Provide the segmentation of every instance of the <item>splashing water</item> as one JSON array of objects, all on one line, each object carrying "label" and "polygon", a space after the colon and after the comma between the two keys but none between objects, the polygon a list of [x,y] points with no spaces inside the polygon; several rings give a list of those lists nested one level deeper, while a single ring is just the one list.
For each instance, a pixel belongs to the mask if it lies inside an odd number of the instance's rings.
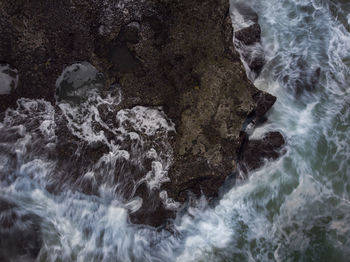
[{"label": "splashing water", "polygon": [[[217,206],[211,208],[203,198],[184,215],[175,220],[175,233],[131,224],[127,214],[138,209],[143,200],[123,193],[133,191],[140,183],[146,183],[151,191],[167,180],[166,172],[171,164],[172,153],[166,141],[169,132],[174,132],[174,126],[159,108],[136,107],[129,110],[118,110],[119,99],[93,91],[80,106],[60,101],[55,107],[43,100],[20,99],[16,110],[8,110],[0,128],[0,247],[0,260],[6,261],[12,256],[12,261],[31,261],[37,256],[39,261],[346,261],[350,253],[350,139],[347,133],[350,129],[350,93],[349,89],[350,43],[350,5],[347,1],[323,0],[231,0],[231,6],[248,5],[258,13],[262,32],[262,43],[267,63],[254,85],[279,97],[277,103],[269,114],[269,121],[254,131],[252,137],[260,137],[269,130],[281,130],[288,138],[288,153],[277,161],[269,163],[223,195]],[[91,161],[79,160],[83,167],[71,167],[73,162],[63,163],[64,154],[83,155],[91,148],[95,151],[106,148]],[[136,181],[127,180],[128,170],[142,165],[145,176]],[[111,175],[116,162],[125,167],[118,171],[126,183]],[[237,28],[249,25],[241,15],[232,17]],[[81,179],[74,176],[76,168],[84,173]],[[70,141],[71,147],[58,145],[64,140]],[[155,132],[161,139],[152,144]],[[66,127],[62,133],[57,131],[62,126]],[[164,201],[176,205],[166,198],[163,194]],[[147,168],[146,161],[153,163]]]}]

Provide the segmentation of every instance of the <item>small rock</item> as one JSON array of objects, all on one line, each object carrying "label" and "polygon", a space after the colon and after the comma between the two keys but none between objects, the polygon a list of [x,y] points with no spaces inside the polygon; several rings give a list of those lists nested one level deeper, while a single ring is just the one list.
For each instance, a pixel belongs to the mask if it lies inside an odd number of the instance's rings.
[{"label": "small rock", "polygon": [[258,121],[270,110],[276,101],[277,99],[276,97],[268,93],[263,91],[259,91],[254,97],[255,102],[256,100],[257,105],[255,110],[255,114]]},{"label": "small rock", "polygon": [[261,39],[261,29],[259,24],[254,24],[250,26],[235,32],[235,38],[240,41],[245,45],[252,45],[256,43],[259,43]]},{"label": "small rock", "polygon": [[283,136],[280,132],[269,132],[260,140],[246,140],[243,146],[241,153],[241,165],[240,165],[244,172],[252,171],[261,167],[264,163],[264,159],[271,160],[275,160],[277,159],[286,152],[282,150],[286,142]]},{"label": "small rock", "polygon": [[87,99],[89,92],[94,89],[98,90],[104,88],[104,78],[103,74],[99,73],[97,69],[88,62],[82,62],[80,63],[76,63],[69,66],[64,69],[61,75],[56,82],[56,100],[60,102],[62,101],[76,103],[80,103]]},{"label": "small rock", "polygon": [[9,95],[15,91],[17,87],[19,78],[18,74],[18,70],[11,67],[10,65],[6,64],[0,64],[0,95]]},{"label": "small rock", "polygon": [[261,30],[260,25],[256,23],[252,25],[235,32],[235,45],[237,49],[240,53],[242,58],[247,64],[251,70],[252,74],[250,74],[250,79],[254,79],[261,73],[262,69],[265,64],[265,59],[264,52],[263,48],[261,44]]}]

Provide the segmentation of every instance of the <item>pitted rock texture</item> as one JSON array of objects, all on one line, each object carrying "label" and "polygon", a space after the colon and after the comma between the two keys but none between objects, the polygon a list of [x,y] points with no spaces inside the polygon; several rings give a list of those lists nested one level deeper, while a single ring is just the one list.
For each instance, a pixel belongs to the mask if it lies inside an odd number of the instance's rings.
[{"label": "pitted rock texture", "polygon": [[17,90],[8,96],[0,96],[0,112],[13,105],[18,97],[43,98],[54,103],[55,83],[64,68],[76,62],[87,61],[104,74],[107,92],[111,86],[120,88],[123,98],[119,108],[131,108],[138,105],[147,106],[162,106],[166,114],[176,125],[176,133],[171,142],[174,153],[174,159],[168,175],[171,180],[160,189],[150,192],[142,186],[136,191],[144,198],[145,202],[141,209],[132,216],[133,221],[156,226],[162,224],[171,212],[164,209],[159,197],[160,190],[166,190],[169,197],[181,203],[185,202],[191,193],[197,196],[203,194],[210,198],[216,196],[219,188],[230,174],[237,168],[238,154],[242,141],[239,135],[246,118],[254,112],[265,112],[270,108],[259,108],[260,100],[256,98],[260,93],[248,79],[238,53],[233,46],[233,32],[229,12],[229,0],[128,0],[78,0],[43,1],[16,0],[0,2],[0,31],[2,38],[0,45],[0,61],[5,62],[16,68],[19,73],[19,81]]}]

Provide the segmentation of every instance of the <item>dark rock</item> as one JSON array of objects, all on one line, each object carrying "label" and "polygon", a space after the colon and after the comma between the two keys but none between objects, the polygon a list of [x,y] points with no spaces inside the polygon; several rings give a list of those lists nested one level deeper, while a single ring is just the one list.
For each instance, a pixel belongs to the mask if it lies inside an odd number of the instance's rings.
[{"label": "dark rock", "polygon": [[254,24],[248,27],[247,27],[235,32],[235,46],[239,51],[243,60],[245,61],[250,69],[254,73],[250,77],[254,80],[260,73],[265,63],[264,51],[261,45],[261,29],[259,24]]},{"label": "dark rock", "polygon": [[254,170],[259,168],[263,165],[265,160],[274,160],[278,159],[281,155],[285,153],[283,148],[285,144],[285,140],[282,134],[278,132],[269,132],[260,140],[250,140],[245,136],[245,141],[242,148],[240,159],[241,159],[240,163],[240,167],[246,172]]},{"label": "dark rock", "polygon": [[161,200],[159,196],[159,192],[157,191],[150,192],[146,185],[144,184],[137,189],[136,195],[142,196],[143,202],[148,204],[143,204],[140,209],[135,212],[130,214],[130,218],[133,223],[140,224],[151,225],[149,226],[157,227],[163,225],[167,219],[175,219],[175,214],[174,210],[166,209]]},{"label": "dark rock", "polygon": [[248,65],[250,69],[254,72],[255,72],[255,77],[257,77],[261,72],[266,62],[263,53],[263,51],[262,51],[257,54],[253,54],[256,56],[249,57],[248,61]]},{"label": "dark rock", "polygon": [[257,105],[255,111],[254,110],[257,119],[261,119],[272,107],[276,101],[277,99],[276,97],[268,93],[263,91],[259,91],[258,93],[254,95],[254,100],[256,101]]},{"label": "dark rock", "polygon": [[246,132],[250,134],[256,126],[258,126],[266,122],[267,118],[266,114],[272,107],[276,101],[277,99],[276,97],[266,92],[262,91],[258,91],[253,97],[254,101],[256,102],[256,106],[255,110],[250,113],[245,122],[243,125],[242,129],[244,132],[240,134],[240,135],[244,141],[245,140],[245,136],[244,135]]},{"label": "dark rock", "polygon": [[139,41],[140,28],[140,24],[137,22],[132,22],[126,26],[125,38],[127,42],[129,42],[133,44],[137,44]]},{"label": "dark rock", "polygon": [[240,14],[244,19],[244,20],[248,21],[252,21],[254,23],[258,23],[258,16],[256,12],[249,6],[244,4],[238,3],[239,4],[234,4],[234,6]]},{"label": "dark rock", "polygon": [[2,36],[2,40],[0,46],[0,60],[10,64],[19,70],[20,80],[17,90],[12,96],[14,101],[17,97],[44,98],[50,101],[54,101],[54,95],[55,81],[61,73],[65,65],[72,64],[77,61],[87,61],[92,49],[91,33],[91,29],[97,21],[94,8],[76,4],[71,1],[66,0],[58,2],[50,1],[35,1],[19,0],[15,1],[2,1],[0,4],[0,31]]},{"label": "dark rock", "polygon": [[256,43],[259,43],[261,39],[261,29],[259,24],[254,24],[250,26],[235,32],[235,38],[245,45],[252,45]]},{"label": "dark rock", "polygon": [[258,23],[258,16],[256,12],[251,8],[243,4],[234,4],[234,10],[233,14],[238,13],[244,19],[244,23],[238,22],[240,27],[247,26],[235,32],[235,46],[241,55],[242,59],[246,62],[251,71],[247,73],[251,79],[255,79],[260,73],[265,63],[264,51],[261,45],[261,29]]},{"label": "dark rock", "polygon": [[79,62],[81,63],[76,63],[67,67],[63,72],[56,82],[56,100],[60,102],[62,101],[69,102],[75,104],[79,104],[87,100],[88,96],[88,91],[95,90],[99,90],[104,87],[104,78],[102,74],[98,72],[96,68],[89,63],[85,62]]},{"label": "dark rock", "polygon": [[[166,0],[128,1],[120,5],[120,1],[108,0],[104,1],[86,0],[38,1],[18,0],[0,2],[0,33],[3,38],[0,44],[0,61],[5,61],[19,69],[20,81],[15,93],[8,97],[0,97],[0,104],[6,103],[2,110],[14,103],[18,97],[43,98],[55,103],[55,83],[64,68],[79,61],[87,61],[105,76],[104,91],[108,92],[112,83],[117,83],[124,99],[117,108],[132,108],[137,105],[163,107],[167,115],[176,125],[177,133],[171,141],[173,149],[173,163],[168,174],[170,182],[150,194],[147,188],[135,190],[145,201],[140,211],[131,214],[134,222],[160,225],[169,215],[170,211],[163,211],[158,197],[160,190],[166,190],[169,197],[181,203],[185,202],[190,194],[197,196],[203,194],[210,198],[217,196],[218,189],[237,166],[237,152],[242,143],[239,133],[247,117],[254,111],[261,117],[271,103],[269,99],[261,97],[260,93],[248,79],[243,66],[232,42],[233,33],[229,13],[229,0],[189,0],[170,1]],[[63,176],[59,183],[80,184],[82,192],[95,194],[96,187],[103,179],[103,170],[115,170],[106,165],[93,170],[100,173],[100,180],[95,183],[81,178],[108,149],[104,146],[80,144],[76,136],[67,133],[66,122],[57,123],[58,147],[52,157],[57,158],[62,168],[58,174]],[[145,176],[149,164],[145,159],[139,163],[118,162],[111,184],[126,180],[124,199],[132,198],[134,182]],[[260,28],[255,25],[235,36],[244,43],[251,44],[260,41]],[[261,68],[262,60],[253,59],[248,64],[255,70]],[[97,124],[96,129],[104,131],[111,140],[113,135]],[[51,190],[59,190],[65,187],[52,185]],[[101,114],[108,111],[100,108]]]}]

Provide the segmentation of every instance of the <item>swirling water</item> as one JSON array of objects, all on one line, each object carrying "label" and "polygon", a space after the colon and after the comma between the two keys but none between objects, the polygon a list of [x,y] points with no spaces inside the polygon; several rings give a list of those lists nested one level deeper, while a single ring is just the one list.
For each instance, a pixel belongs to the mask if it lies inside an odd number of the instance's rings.
[{"label": "swirling water", "polygon": [[[277,103],[269,114],[269,121],[255,130],[252,136],[258,137],[268,130],[280,130],[287,138],[287,154],[277,161],[269,163],[250,175],[249,179],[226,191],[215,207],[209,207],[204,199],[175,221],[176,234],[128,223],[127,212],[136,208],[140,203],[139,199],[125,199],[119,194],[120,190],[109,185],[116,183],[98,172],[101,167],[108,171],[107,163],[132,159],[134,154],[152,155],[156,170],[147,177],[155,185],[166,178],[166,170],[171,159],[171,152],[160,152],[168,147],[164,141],[161,146],[145,145],[145,152],[138,150],[138,144],[146,144],[147,137],[160,130],[165,137],[173,128],[172,123],[168,121],[160,109],[137,108],[116,114],[121,125],[117,131],[102,120],[97,106],[102,104],[112,113],[119,100],[108,95],[103,97],[93,94],[79,107],[62,102],[55,107],[45,101],[23,99],[18,102],[18,110],[10,110],[0,125],[0,218],[2,226],[0,230],[1,261],[31,261],[30,253],[40,252],[37,261],[349,261],[350,247],[350,140],[346,133],[350,131],[350,93],[349,89],[350,43],[350,4],[345,0],[240,0],[231,0],[232,6],[243,4],[251,6],[259,15],[259,22],[262,28],[262,41],[267,63],[259,77],[255,81],[256,86],[277,96]],[[104,143],[110,149],[110,154],[91,166],[82,179],[76,182],[77,186],[88,180],[90,187],[99,193],[90,195],[75,191],[68,187],[58,193],[47,189],[48,184],[57,182],[54,174],[60,171],[61,165],[49,155],[56,149],[56,128],[61,122],[65,118],[69,130],[82,140],[92,143]],[[103,132],[93,127],[92,120],[98,122],[103,129],[118,137],[119,141],[134,141],[129,152],[115,141],[107,139]],[[318,81],[312,81],[319,69]],[[146,137],[139,135],[146,132]]]}]

